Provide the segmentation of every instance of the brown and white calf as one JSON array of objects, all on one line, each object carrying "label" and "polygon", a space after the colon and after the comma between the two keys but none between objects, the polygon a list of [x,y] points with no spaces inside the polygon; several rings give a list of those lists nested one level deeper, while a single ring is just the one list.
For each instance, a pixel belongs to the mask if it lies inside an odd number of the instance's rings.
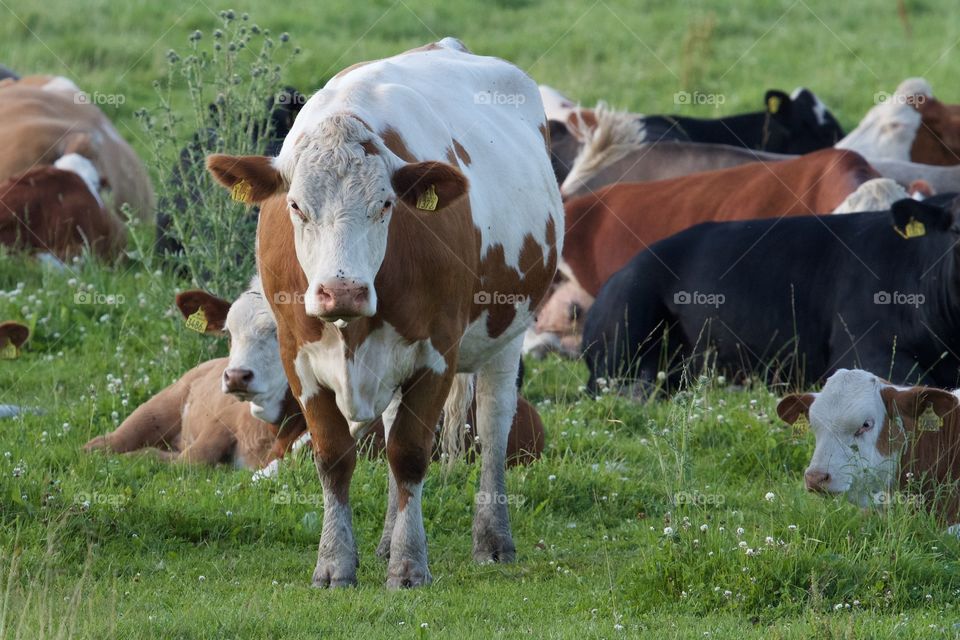
[{"label": "brown and white calf", "polygon": [[[536,84],[520,70],[502,60],[474,55],[450,38],[387,59],[353,66],[337,75],[303,107],[277,158],[210,156],[207,165],[216,178],[246,202],[262,202],[285,191],[287,195],[260,211],[257,254],[264,290],[276,316],[283,363],[312,435],[324,498],[324,522],[313,581],[316,586],[342,586],[356,583],[357,555],[348,490],[356,459],[354,441],[384,412],[388,460],[397,488],[397,518],[384,526],[389,542],[388,587],[416,586],[430,582],[421,503],[422,484],[430,461],[435,426],[458,372],[477,373],[477,433],[482,441],[480,487],[473,529],[473,556],[478,561],[512,561],[515,557],[506,504],[504,465],[507,440],[517,403],[515,383],[523,332],[552,279],[563,236],[562,206],[548,156],[546,122]],[[456,406],[469,405],[466,385],[458,385]]]},{"label": "brown and white calf", "polygon": [[[5,321],[0,324],[0,359],[13,359],[19,356],[20,349],[30,336],[29,328],[21,323],[13,321]],[[0,418],[6,418],[19,415],[25,411],[20,406],[11,404],[0,404]]]},{"label": "brown and white calf", "polygon": [[947,524],[958,523],[960,500],[956,487],[960,481],[960,417],[958,393],[923,386],[909,387],[893,385],[866,371],[840,369],[828,378],[820,393],[792,394],[780,401],[777,408],[780,418],[792,425],[802,418],[810,423],[816,442],[812,459],[804,475],[806,487],[812,491],[833,494],[846,494],[853,501],[865,507],[872,503],[877,495],[900,487],[923,498]]},{"label": "brown and white calf", "polygon": [[47,252],[63,260],[79,254],[87,246],[99,257],[109,259],[118,255],[126,243],[126,226],[105,208],[99,192],[100,179],[95,167],[86,157],[76,154],[68,154],[55,161],[54,166],[38,166],[0,182],[0,243],[8,247],[37,252]]},{"label": "brown and white calf", "polygon": [[[161,459],[186,463],[211,464],[228,463],[241,468],[259,469],[284,455],[306,427],[295,400],[287,393],[273,393],[273,386],[268,383],[239,392],[230,386],[231,373],[237,370],[236,362],[248,357],[248,348],[279,351],[274,333],[260,331],[265,323],[257,321],[263,307],[257,300],[257,292],[246,292],[233,305],[198,291],[188,291],[178,296],[177,304],[183,314],[188,317],[202,307],[207,321],[206,332],[213,333],[229,332],[232,338],[231,356],[202,363],[136,409],[114,432],[91,439],[84,450],[107,449],[121,454],[149,448]],[[273,373],[284,374],[277,361],[276,371],[270,371],[268,365],[260,368],[264,378]]]}]

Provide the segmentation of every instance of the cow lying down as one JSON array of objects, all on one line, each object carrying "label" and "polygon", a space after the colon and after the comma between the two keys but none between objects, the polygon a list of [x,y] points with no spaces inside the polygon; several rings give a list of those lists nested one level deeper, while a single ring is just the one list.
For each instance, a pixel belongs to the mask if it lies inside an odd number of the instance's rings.
[{"label": "cow lying down", "polygon": [[[271,333],[272,318],[264,316],[262,294],[247,291],[232,305],[225,302],[217,307],[205,306],[208,333],[229,332],[232,337],[231,356],[203,362],[139,407],[113,432],[93,439],[84,446],[84,450],[107,449],[121,454],[148,448],[163,460],[204,464],[228,463],[240,468],[259,469],[284,455],[306,428],[294,398],[288,393],[278,355],[274,356],[276,370],[271,369],[272,360],[265,360],[257,380],[252,379],[254,374],[237,366],[237,361],[247,359],[250,353],[280,353],[275,333]],[[177,304],[183,314],[189,316],[197,311],[196,292],[186,292],[177,296]],[[262,384],[262,380],[271,380],[271,373],[284,379],[282,385]]]},{"label": "cow lying down", "polygon": [[866,371],[841,369],[828,378],[820,393],[791,394],[781,400],[776,410],[786,423],[808,422],[817,441],[811,461],[803,476],[808,490],[828,494],[846,494],[850,500],[864,507],[889,500],[889,492],[899,490],[931,509],[947,524],[958,523],[960,465],[960,390],[950,392],[930,387],[893,385]]},{"label": "cow lying down", "polygon": [[[0,323],[0,359],[7,359],[14,358],[19,354],[19,350],[29,337],[29,328],[21,323],[10,321]],[[16,405],[6,404],[0,404],[0,418],[7,418],[22,414],[24,409]]]}]

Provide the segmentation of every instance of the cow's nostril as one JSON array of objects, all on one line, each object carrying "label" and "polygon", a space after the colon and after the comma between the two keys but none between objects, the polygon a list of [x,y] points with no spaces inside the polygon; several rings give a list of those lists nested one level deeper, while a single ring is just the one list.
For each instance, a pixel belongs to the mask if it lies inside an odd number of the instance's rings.
[{"label": "cow's nostril", "polygon": [[830,480],[830,474],[818,471],[809,471],[804,474],[806,488],[810,491],[824,491],[826,486]]}]

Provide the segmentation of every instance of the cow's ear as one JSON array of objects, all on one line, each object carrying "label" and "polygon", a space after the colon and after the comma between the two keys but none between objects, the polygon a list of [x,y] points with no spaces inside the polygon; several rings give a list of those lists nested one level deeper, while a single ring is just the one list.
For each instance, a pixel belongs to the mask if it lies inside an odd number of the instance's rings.
[{"label": "cow's ear", "polygon": [[903,236],[909,238],[921,236],[930,230],[947,231],[953,224],[953,214],[950,208],[938,205],[929,201],[918,201],[911,198],[895,201],[891,207],[891,212],[895,229]]},{"label": "cow's ear", "polygon": [[7,344],[11,344],[18,349],[26,342],[29,336],[29,327],[17,322],[9,321],[0,323],[0,348]]},{"label": "cow's ear", "polygon": [[284,177],[273,164],[273,158],[265,156],[232,156],[221,154],[214,154],[207,157],[206,164],[208,170],[218,182],[230,190],[234,200],[249,204],[261,202],[273,195],[286,189]]},{"label": "cow's ear", "polygon": [[457,169],[446,163],[427,161],[406,164],[395,172],[392,179],[394,189],[400,199],[411,207],[426,211],[439,211],[449,206],[468,192],[468,179]]},{"label": "cow's ear", "polygon": [[816,398],[816,394],[810,393],[804,394],[792,394],[785,397],[777,404],[777,412],[780,418],[785,422],[792,425],[803,415],[809,421],[809,410]]},{"label": "cow's ear", "polygon": [[[224,331],[226,316],[232,303],[201,290],[188,290],[176,295],[176,304],[183,315],[188,320],[196,314],[198,310],[202,309],[205,322],[203,333],[219,334]],[[203,326],[202,322],[196,327]]]},{"label": "cow's ear", "polygon": [[900,388],[892,386],[886,386],[881,389],[881,395],[889,415],[906,417],[915,422],[929,410],[933,411],[941,420],[960,406],[960,400],[950,392],[934,388],[921,386],[905,388]]},{"label": "cow's ear", "polygon": [[764,101],[766,110],[768,114],[782,120],[786,120],[790,118],[792,103],[790,96],[784,92],[779,90],[768,90],[765,95]]}]

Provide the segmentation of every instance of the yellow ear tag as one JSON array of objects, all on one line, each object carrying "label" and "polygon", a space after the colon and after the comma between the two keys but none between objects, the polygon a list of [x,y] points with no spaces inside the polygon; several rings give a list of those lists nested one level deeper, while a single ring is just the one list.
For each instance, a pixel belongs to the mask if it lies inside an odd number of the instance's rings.
[{"label": "yellow ear tag", "polygon": [[798,436],[804,434],[809,428],[809,422],[807,416],[804,414],[800,414],[793,424],[792,426],[794,435]]},{"label": "yellow ear tag", "polygon": [[417,209],[425,211],[435,211],[438,204],[439,199],[436,193],[434,185],[430,185],[418,198],[416,205]]},{"label": "yellow ear tag", "polygon": [[19,351],[17,347],[8,339],[2,348],[0,346],[0,359],[5,360],[11,360],[16,359],[19,355]]},{"label": "yellow ear tag", "polygon": [[925,235],[925,225],[911,217],[910,221],[905,226],[903,231],[902,231],[894,225],[894,229],[903,239],[910,239],[923,236]]},{"label": "yellow ear tag", "polygon": [[187,318],[185,324],[188,329],[200,333],[205,333],[208,323],[205,313],[202,307],[201,307]]},{"label": "yellow ear tag", "polygon": [[252,187],[246,180],[242,180],[231,187],[231,196],[234,201],[248,203]]},{"label": "yellow ear tag", "polygon": [[781,97],[773,95],[769,97],[767,102],[768,112],[772,114],[776,114],[779,110],[781,103]]},{"label": "yellow ear tag", "polygon": [[917,421],[917,429],[920,431],[929,431],[934,432],[939,431],[942,426],[942,420],[934,411],[932,405],[928,405],[924,411],[919,417]]}]

